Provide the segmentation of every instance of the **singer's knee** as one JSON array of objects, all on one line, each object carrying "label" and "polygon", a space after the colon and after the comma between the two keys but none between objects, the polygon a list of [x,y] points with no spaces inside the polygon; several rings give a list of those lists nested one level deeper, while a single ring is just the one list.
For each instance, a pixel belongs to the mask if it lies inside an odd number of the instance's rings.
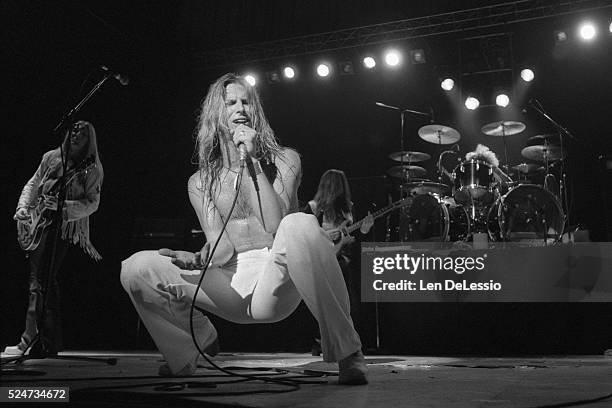
[{"label": "singer's knee", "polygon": [[277,233],[281,231],[288,232],[293,236],[299,235],[304,236],[307,238],[316,238],[319,234],[320,227],[316,218],[314,215],[297,212],[298,213],[293,213],[286,216],[281,220]]},{"label": "singer's knee", "polygon": [[156,256],[159,256],[156,251],[139,251],[123,261],[120,276],[120,280],[123,287],[127,292],[131,292],[136,291],[144,284],[151,281],[151,270],[154,268]]}]

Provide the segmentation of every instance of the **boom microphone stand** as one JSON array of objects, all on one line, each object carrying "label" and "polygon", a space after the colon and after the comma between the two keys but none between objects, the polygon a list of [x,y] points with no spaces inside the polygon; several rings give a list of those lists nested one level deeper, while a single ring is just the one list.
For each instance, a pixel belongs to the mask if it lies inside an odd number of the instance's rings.
[{"label": "boom microphone stand", "polygon": [[559,196],[562,202],[562,208],[565,213],[563,229],[565,230],[570,223],[570,211],[568,199],[567,184],[567,177],[565,163],[565,151],[563,135],[565,135],[571,139],[578,140],[575,136],[571,134],[568,130],[546,113],[541,103],[537,99],[533,98],[528,102],[527,106],[533,109],[555,127],[559,132],[561,151],[561,178],[559,184],[560,191]]},{"label": "boom microphone stand", "polygon": [[[110,77],[115,75],[106,69],[103,78],[64,116],[53,130],[54,135],[66,134],[65,138],[61,138],[60,153],[62,161],[62,174],[59,179],[58,205],[54,215],[55,232],[53,237],[51,253],[48,264],[46,266],[47,278],[42,291],[42,309],[36,316],[37,333],[22,356],[9,361],[18,365],[29,359],[40,359],[49,358],[65,360],[72,360],[101,362],[114,366],[117,362],[116,358],[101,359],[89,357],[75,356],[60,356],[50,352],[48,342],[45,336],[45,322],[49,299],[48,292],[55,279],[55,264],[57,256],[57,248],[61,235],[63,219],[62,215],[66,197],[66,177],[71,145],[69,141],[75,120],[76,115],[81,109]],[[23,370],[7,369],[2,368],[2,375],[13,374],[17,375],[23,374]],[[35,355],[26,355],[29,349],[31,351],[38,344]]]}]

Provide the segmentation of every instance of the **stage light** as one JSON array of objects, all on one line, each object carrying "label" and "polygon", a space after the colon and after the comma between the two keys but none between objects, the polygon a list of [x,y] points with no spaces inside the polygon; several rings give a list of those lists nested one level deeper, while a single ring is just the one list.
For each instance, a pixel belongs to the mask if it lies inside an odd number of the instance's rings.
[{"label": "stage light", "polygon": [[399,52],[395,50],[389,50],[385,55],[385,61],[387,65],[394,67],[398,65],[399,65],[400,61],[401,61],[401,57]]},{"label": "stage light", "polygon": [[534,72],[530,69],[523,69],[522,71],[521,69],[520,75],[523,80],[527,82],[529,82],[533,80],[535,76]]},{"label": "stage light", "polygon": [[470,110],[474,110],[478,108],[480,104],[479,100],[477,98],[470,96],[466,98],[465,103],[466,108]]},{"label": "stage light", "polygon": [[565,42],[568,38],[567,34],[565,31],[561,30],[557,31],[555,31],[555,38],[557,42]]},{"label": "stage light", "polygon": [[354,74],[354,71],[352,61],[348,60],[342,62],[338,64],[339,66],[339,71],[341,75],[350,75]]},{"label": "stage light", "polygon": [[609,32],[612,33],[612,20],[609,25]]},{"label": "stage light", "polygon": [[317,74],[321,77],[327,77],[330,73],[330,69],[328,65],[326,64],[319,64],[317,67]]},{"label": "stage light", "polygon": [[244,76],[244,78],[251,86],[255,86],[257,81],[256,80],[255,76],[252,74],[248,74]]},{"label": "stage light", "polygon": [[280,83],[281,79],[280,77],[280,73],[276,70],[272,70],[274,71],[268,71],[266,72],[266,76],[267,82],[271,84]]},{"label": "stage light", "polygon": [[288,66],[287,66],[283,69],[283,73],[286,79],[293,79],[295,76],[295,71],[292,67]]},{"label": "stage light", "polygon": [[366,68],[371,69],[375,67],[376,66],[376,62],[374,58],[369,56],[363,59],[363,63]]},{"label": "stage light", "polygon": [[587,22],[589,23],[585,23],[580,26],[579,31],[580,37],[584,40],[589,41],[594,39],[597,33],[595,25],[593,23]]},{"label": "stage light", "polygon": [[413,64],[421,64],[426,63],[426,59],[424,50],[422,49],[416,49],[410,51],[411,60]]},{"label": "stage light", "polygon": [[441,83],[440,85],[443,90],[447,91],[451,91],[454,87],[454,80],[451,78],[445,78]]},{"label": "stage light", "polygon": [[496,100],[495,101],[497,106],[503,107],[507,107],[509,105],[510,101],[509,97],[506,94],[502,93],[501,93],[496,96]]}]

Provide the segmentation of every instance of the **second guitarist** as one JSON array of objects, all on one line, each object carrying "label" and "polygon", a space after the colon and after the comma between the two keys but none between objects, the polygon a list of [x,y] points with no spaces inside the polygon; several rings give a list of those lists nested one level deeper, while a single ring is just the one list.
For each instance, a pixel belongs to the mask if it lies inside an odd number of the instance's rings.
[{"label": "second guitarist", "polygon": [[[102,258],[91,242],[89,236],[89,216],[98,209],[103,176],[103,171],[98,152],[95,129],[88,121],[78,121],[66,133],[62,148],[59,147],[44,154],[37,170],[23,188],[14,218],[18,222],[26,225],[32,222],[34,208],[41,208],[45,217],[52,217],[53,222],[43,229],[39,244],[32,250],[27,252],[30,270],[29,285],[29,300],[24,331],[18,345],[5,347],[4,354],[21,355],[26,351],[37,334],[40,321],[44,323],[44,337],[37,342],[37,347],[44,346],[47,353],[54,354],[62,349],[62,339],[60,315],[60,298],[57,274],[70,243],[78,245],[96,261]],[[66,198],[62,213],[62,221],[57,223],[55,215],[58,205],[57,192],[59,188],[58,184],[63,172],[62,155],[67,159],[67,174],[73,173],[66,186]],[[47,306],[43,317],[43,291],[51,267],[54,278],[47,290]],[[54,265],[50,266],[54,238],[56,234],[57,228],[61,228],[61,238],[57,245]],[[94,163],[86,167],[82,166],[85,161]],[[36,355],[40,350],[33,349],[29,352]],[[66,158],[65,151],[70,152]]]},{"label": "second guitarist", "polygon": [[[317,191],[314,197],[302,211],[315,215],[319,223],[337,247],[337,256],[349,294],[351,309],[351,315],[356,326],[359,326],[360,285],[359,256],[359,246],[354,244],[355,238],[344,233],[343,229],[353,222],[353,206],[349,184],[344,172],[336,169],[329,169],[321,176]],[[358,231],[365,235],[369,232],[375,219],[369,214],[363,221]],[[313,355],[317,352],[316,345],[313,349]]]}]

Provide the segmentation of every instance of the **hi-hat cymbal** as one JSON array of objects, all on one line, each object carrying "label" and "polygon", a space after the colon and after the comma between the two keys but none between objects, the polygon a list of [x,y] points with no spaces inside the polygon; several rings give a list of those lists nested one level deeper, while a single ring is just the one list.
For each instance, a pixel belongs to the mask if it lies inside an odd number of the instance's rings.
[{"label": "hi-hat cymbal", "polygon": [[431,157],[429,154],[421,152],[411,151],[400,151],[389,154],[389,158],[395,161],[407,163],[418,162],[429,160]]},{"label": "hi-hat cymbal", "polygon": [[531,136],[527,141],[527,146],[542,145],[556,145],[560,144],[560,136],[557,134],[545,134],[541,135]]},{"label": "hi-hat cymbal", "polygon": [[561,152],[562,152],[561,147],[552,145],[545,146],[541,145],[537,145],[533,146],[528,146],[522,149],[521,153],[523,157],[531,160],[543,162],[547,160],[551,161],[563,159]]},{"label": "hi-hat cymbal", "polygon": [[541,166],[537,164],[531,163],[520,163],[520,164],[512,166],[510,167],[513,169],[519,172],[520,173],[526,174],[534,172],[541,168]]},{"label": "hi-hat cymbal", "polygon": [[526,127],[524,123],[515,121],[497,121],[484,125],[480,130],[485,134],[491,136],[509,136],[514,135],[520,133],[525,130]]},{"label": "hi-hat cymbal", "polygon": [[458,131],[450,127],[442,125],[433,124],[421,127],[418,132],[419,136],[424,140],[431,143],[438,144],[451,144],[455,143],[460,140],[460,135]]},{"label": "hi-hat cymbal", "polygon": [[404,178],[419,178],[425,175],[427,171],[423,167],[410,165],[400,165],[389,168],[386,173],[393,177]]}]

